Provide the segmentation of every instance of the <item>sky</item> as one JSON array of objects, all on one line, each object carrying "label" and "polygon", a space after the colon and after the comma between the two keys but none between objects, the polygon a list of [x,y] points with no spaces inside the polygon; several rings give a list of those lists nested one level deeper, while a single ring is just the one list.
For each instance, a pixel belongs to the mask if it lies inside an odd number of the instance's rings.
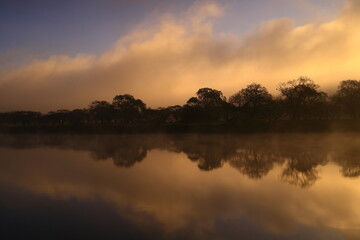
[{"label": "sky", "polygon": [[220,90],[228,97],[253,82],[261,83],[276,96],[278,84],[303,76],[311,77],[324,91],[333,92],[341,80],[360,79],[360,73],[357,69],[360,62],[360,28],[360,0],[237,0],[200,1],[188,0],[137,0],[127,1],[117,0],[87,1],[3,0],[0,4],[0,51],[0,111],[31,110],[46,112],[50,110],[84,108],[93,100],[111,101],[114,96],[120,94],[131,94],[143,100],[148,106],[153,108],[185,103],[200,87],[210,87]]}]

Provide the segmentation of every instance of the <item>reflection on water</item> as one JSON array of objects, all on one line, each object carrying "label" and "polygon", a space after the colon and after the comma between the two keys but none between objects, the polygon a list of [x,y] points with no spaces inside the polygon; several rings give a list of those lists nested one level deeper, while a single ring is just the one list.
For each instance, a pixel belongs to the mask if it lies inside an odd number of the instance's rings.
[{"label": "reflection on water", "polygon": [[[287,134],[279,135],[263,134],[258,135],[39,135],[4,135],[0,137],[0,206],[1,232],[20,238],[25,236],[76,239],[82,238],[93,239],[254,239],[360,239],[360,208],[358,204],[360,197],[360,134]],[[17,231],[20,227],[25,231]]]}]

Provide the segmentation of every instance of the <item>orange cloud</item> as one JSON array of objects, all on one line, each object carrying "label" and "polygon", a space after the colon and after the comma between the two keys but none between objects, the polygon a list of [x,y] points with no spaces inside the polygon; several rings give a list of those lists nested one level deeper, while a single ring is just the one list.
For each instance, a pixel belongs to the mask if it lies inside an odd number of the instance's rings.
[{"label": "orange cloud", "polygon": [[360,73],[357,69],[360,62],[360,48],[358,44],[360,39],[359,20],[360,5],[358,1],[350,0],[344,7],[335,20],[321,23],[311,23],[301,26],[294,26],[292,19],[275,19],[262,24],[255,32],[242,36],[231,34],[216,35],[212,29],[214,18],[225,14],[220,6],[211,3],[194,6],[178,18],[168,15],[163,17],[159,24],[149,29],[137,29],[122,38],[109,50],[98,56],[79,55],[73,58],[62,56],[54,56],[44,61],[36,61],[12,72],[0,71],[0,110],[30,109],[46,111],[61,108],[85,107],[91,101],[97,99],[111,100],[116,94],[129,93],[143,100],[151,107],[165,106],[175,104],[182,104],[201,87],[210,87],[218,89],[229,95],[252,82],[258,82],[268,87],[274,94],[279,83],[304,75],[311,77],[326,90],[332,89],[342,80],[352,78],[360,78]]}]

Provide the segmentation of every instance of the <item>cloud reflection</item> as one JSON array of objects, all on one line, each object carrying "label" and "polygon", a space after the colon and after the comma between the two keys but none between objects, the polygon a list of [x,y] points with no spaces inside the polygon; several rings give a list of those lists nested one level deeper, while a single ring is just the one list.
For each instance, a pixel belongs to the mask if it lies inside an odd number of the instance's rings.
[{"label": "cloud reflection", "polygon": [[[92,201],[98,199],[116,208],[120,215],[137,226],[144,224],[144,220],[140,215],[123,211],[125,207],[148,214],[162,224],[167,236],[191,235],[195,239],[211,239],[232,226],[249,226],[248,232],[240,229],[251,236],[266,236],[276,239],[296,239],[309,233],[309,239],[317,239],[321,236],[328,236],[334,233],[341,235],[356,231],[360,217],[358,181],[343,177],[339,172],[339,168],[349,168],[348,156],[353,156],[351,162],[355,164],[357,151],[355,146],[359,145],[358,137],[354,135],[293,134],[285,135],[238,136],[234,135],[131,135],[127,136],[107,135],[94,136],[82,135],[10,135],[1,137],[1,169],[0,179],[1,185],[16,187],[40,196],[44,195],[56,200],[67,201],[74,198],[80,201]],[[111,158],[112,161],[98,161],[100,155],[102,160]],[[116,161],[125,161],[126,164],[118,165]],[[302,189],[297,186],[305,187],[313,184],[310,188]],[[306,176],[299,180],[298,175]],[[309,184],[304,185],[304,178]],[[142,153],[146,148],[146,156]],[[285,180],[283,174],[288,174]],[[313,177],[315,172],[316,184]]]}]

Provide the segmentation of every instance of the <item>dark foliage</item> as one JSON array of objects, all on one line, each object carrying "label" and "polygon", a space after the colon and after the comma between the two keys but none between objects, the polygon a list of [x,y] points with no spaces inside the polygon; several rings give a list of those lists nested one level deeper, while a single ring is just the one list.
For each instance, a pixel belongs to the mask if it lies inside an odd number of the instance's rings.
[{"label": "dark foliage", "polygon": [[129,94],[118,95],[114,97],[112,103],[105,101],[93,101],[86,109],[64,110],[52,111],[46,114],[28,111],[17,111],[0,113],[0,130],[21,132],[28,131],[59,131],[98,132],[144,132],[165,131],[182,132],[186,131],[209,132],[223,131],[232,132],[294,131],[322,131],[338,129],[356,131],[360,130],[360,124],[356,121],[360,116],[360,81],[354,80],[347,80],[341,82],[336,93],[330,97],[312,80],[306,77],[300,78],[280,84],[278,88],[280,96],[272,96],[263,85],[253,83],[237,92],[227,100],[221,91],[209,88],[202,88],[182,106],[178,105],[155,109],[147,108],[145,103]]}]

